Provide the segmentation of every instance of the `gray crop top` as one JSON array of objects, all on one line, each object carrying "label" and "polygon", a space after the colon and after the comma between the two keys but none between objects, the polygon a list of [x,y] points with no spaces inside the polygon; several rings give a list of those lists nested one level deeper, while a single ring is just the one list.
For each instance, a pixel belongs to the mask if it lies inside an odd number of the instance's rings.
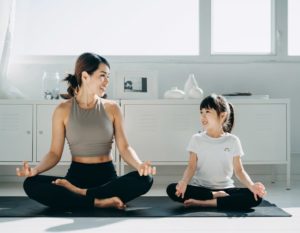
[{"label": "gray crop top", "polygon": [[110,155],[111,152],[114,134],[114,129],[113,125],[111,121],[108,117],[106,113],[102,102],[100,98],[98,98],[94,108],[90,109],[84,109],[80,107],[74,97],[72,100],[72,105],[70,113],[68,122],[66,128],[66,136],[72,156],[91,156],[106,155]]}]

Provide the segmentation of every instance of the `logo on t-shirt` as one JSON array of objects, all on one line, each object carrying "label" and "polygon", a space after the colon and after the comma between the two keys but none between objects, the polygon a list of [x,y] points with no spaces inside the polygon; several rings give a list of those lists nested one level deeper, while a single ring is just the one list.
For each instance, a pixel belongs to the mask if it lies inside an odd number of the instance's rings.
[{"label": "logo on t-shirt", "polygon": [[230,148],[227,147],[225,148],[224,149],[225,152],[230,152]]}]

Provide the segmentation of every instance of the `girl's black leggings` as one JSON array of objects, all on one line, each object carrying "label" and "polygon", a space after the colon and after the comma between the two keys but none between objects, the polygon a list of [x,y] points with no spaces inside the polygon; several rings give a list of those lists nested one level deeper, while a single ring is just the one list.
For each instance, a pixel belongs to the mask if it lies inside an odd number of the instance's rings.
[{"label": "girl's black leggings", "polygon": [[[72,162],[65,177],[61,177],[41,175],[26,178],[23,185],[25,191],[28,197],[52,208],[57,208],[62,209],[69,208],[94,208],[94,198],[103,199],[113,197],[118,197],[125,203],[126,203],[148,192],[152,185],[153,181],[152,176],[141,176],[135,171],[119,177],[117,175],[113,163],[109,162],[93,164],[85,164],[76,162]],[[71,183],[77,187],[87,189],[86,197],[75,193],[61,186],[59,186],[51,183],[58,178],[62,179],[66,179]]]},{"label": "girl's black leggings", "polygon": [[[217,208],[222,209],[242,210],[246,210],[256,206],[261,203],[262,199],[258,197],[258,200],[255,200],[253,193],[249,189],[245,188],[230,188],[226,189],[221,189],[230,195],[229,196],[223,197],[217,197]],[[203,187],[197,186],[188,185],[185,193],[184,198],[178,197],[175,195],[177,183],[171,183],[167,188],[167,193],[170,198],[175,201],[183,203],[185,200],[191,199],[204,200],[208,200],[213,199],[212,191],[222,191],[220,190],[214,190]]]}]

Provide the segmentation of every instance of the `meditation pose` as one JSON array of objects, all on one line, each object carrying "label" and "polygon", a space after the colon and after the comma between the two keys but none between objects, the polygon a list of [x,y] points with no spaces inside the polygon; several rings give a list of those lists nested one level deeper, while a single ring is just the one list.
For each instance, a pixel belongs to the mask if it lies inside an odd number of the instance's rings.
[{"label": "meditation pose", "polygon": [[[101,208],[112,207],[120,209],[126,208],[126,203],[148,192],[152,185],[153,181],[152,175],[156,174],[156,169],[148,162],[142,162],[127,140],[124,130],[123,120],[120,108],[116,102],[102,98],[109,84],[110,72],[110,66],[106,59],[96,54],[90,53],[84,53],[77,58],[74,75],[69,75],[64,79],[69,83],[68,93],[71,98],[57,106],[52,116],[52,141],[49,151],[37,166],[31,168],[28,163],[24,162],[23,167],[16,169],[17,176],[25,176],[24,189],[28,197],[50,207],[57,208],[91,208],[96,207]],[[56,166],[61,158],[66,138],[68,142],[72,156],[72,161],[65,177],[49,176],[40,174]],[[111,152],[114,139],[120,154],[124,161],[136,170],[122,176],[117,176]]]},{"label": "meditation pose", "polygon": [[[219,209],[245,210],[256,206],[260,204],[263,197],[266,193],[264,185],[260,182],[254,183],[244,169],[242,163],[241,158],[244,154],[240,141],[238,137],[230,133],[234,123],[234,112],[233,107],[223,96],[212,94],[204,99],[200,105],[200,119],[203,131],[192,136],[188,145],[187,149],[189,153],[189,162],[181,180],[177,183],[170,184],[167,188],[167,194],[172,200],[183,203],[187,207],[193,206],[208,207],[215,207]],[[232,179],[233,171],[239,180],[247,188],[236,188]]]}]

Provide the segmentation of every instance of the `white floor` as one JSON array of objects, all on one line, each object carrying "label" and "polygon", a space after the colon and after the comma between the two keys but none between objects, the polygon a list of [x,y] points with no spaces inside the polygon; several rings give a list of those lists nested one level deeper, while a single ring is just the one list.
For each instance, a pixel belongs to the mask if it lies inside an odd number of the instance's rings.
[{"label": "white floor", "polygon": [[[169,218],[0,218],[0,232],[31,232],[29,233],[39,232],[95,232],[99,233],[104,232],[112,232],[116,233],[120,232],[143,233],[152,232],[150,233],[161,232],[167,233],[188,232],[186,233],[197,232],[220,232],[224,233],[228,232],[232,233],[243,232],[286,232],[300,232],[300,224],[298,223],[300,218],[300,182],[292,182],[292,190],[285,190],[285,183],[266,184],[268,192],[266,199],[293,215],[292,217],[282,217],[264,218],[260,217],[238,218]],[[0,196],[20,196],[25,195],[19,183],[0,183]],[[147,195],[165,195],[164,187],[160,186],[155,186]]]}]

